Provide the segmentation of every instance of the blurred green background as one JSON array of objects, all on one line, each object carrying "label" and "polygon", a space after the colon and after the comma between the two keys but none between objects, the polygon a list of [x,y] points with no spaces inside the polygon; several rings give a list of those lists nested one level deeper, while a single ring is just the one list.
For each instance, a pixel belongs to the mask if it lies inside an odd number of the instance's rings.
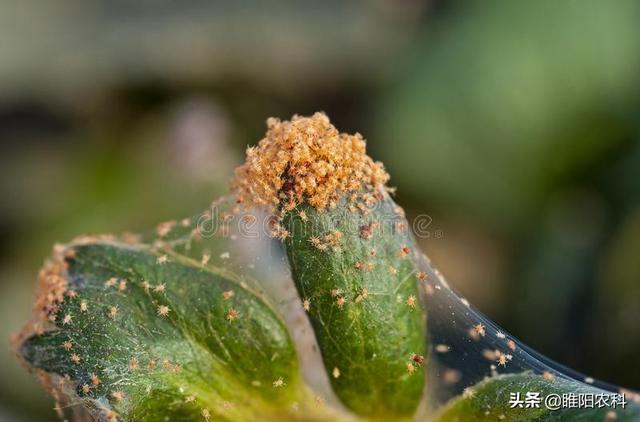
[{"label": "blurred green background", "polygon": [[411,215],[427,214],[433,218],[422,246],[455,287],[500,325],[549,357],[593,376],[629,387],[640,387],[640,127],[640,1],[444,1],[292,2],[69,0],[0,0],[0,342],[0,421],[54,421],[53,403],[11,355],[8,339],[28,316],[37,272],[53,243],[84,233],[144,230],[166,219],[190,215],[224,192],[233,168],[242,161],[244,147],[261,139],[267,116],[288,117],[324,109],[340,130],[364,133],[372,156],[386,163],[402,204]]}]

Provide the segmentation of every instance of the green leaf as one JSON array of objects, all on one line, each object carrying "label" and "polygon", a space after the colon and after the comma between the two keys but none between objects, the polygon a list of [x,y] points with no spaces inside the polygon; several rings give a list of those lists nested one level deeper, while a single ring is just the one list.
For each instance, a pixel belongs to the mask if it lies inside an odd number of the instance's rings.
[{"label": "green leaf", "polygon": [[[541,376],[530,373],[522,373],[498,376],[484,380],[467,390],[466,394],[453,399],[444,407],[436,421],[441,422],[475,421],[480,422],[502,420],[514,422],[549,421],[560,421],[564,422],[581,421],[605,421],[609,420],[624,421],[635,421],[640,420],[640,406],[627,398],[627,403],[624,408],[618,407],[614,409],[610,407],[576,408],[563,408],[556,410],[551,410],[545,406],[544,398],[551,394],[555,395],[572,394],[577,397],[581,394],[595,397],[599,394],[612,394],[588,385],[568,379],[557,377],[552,380],[548,380]],[[520,393],[523,400],[527,392],[539,392],[542,402],[539,407],[529,408],[511,407],[509,403],[511,393]]]},{"label": "green leaf", "polygon": [[331,209],[319,212],[304,203],[285,215],[282,225],[289,233],[285,245],[294,281],[310,318],[333,389],[346,406],[360,415],[379,419],[407,418],[413,415],[421,399],[424,385],[424,371],[419,362],[426,349],[426,316],[420,303],[413,258],[415,249],[406,222],[400,210],[385,193],[371,208],[360,206],[343,198]]},{"label": "green leaf", "polygon": [[65,301],[52,307],[51,317],[55,316],[55,328],[27,337],[19,348],[20,354],[47,382],[55,397],[68,406],[84,406],[95,418],[119,418],[126,421],[187,420],[201,421],[207,419],[238,421],[246,420],[323,419],[328,412],[314,404],[300,378],[297,359],[292,341],[282,321],[265,301],[231,273],[202,265],[183,256],[156,251],[146,246],[103,241],[66,246],[66,272],[60,275],[67,281]]}]

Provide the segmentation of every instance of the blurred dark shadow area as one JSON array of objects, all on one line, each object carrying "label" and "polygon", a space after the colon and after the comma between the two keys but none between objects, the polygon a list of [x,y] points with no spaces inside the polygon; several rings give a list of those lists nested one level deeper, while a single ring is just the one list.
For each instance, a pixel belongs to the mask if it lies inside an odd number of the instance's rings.
[{"label": "blurred dark shadow area", "polygon": [[234,167],[241,162],[245,147],[261,139],[268,116],[284,117],[324,110],[340,130],[364,133],[371,154],[386,165],[398,190],[397,199],[411,215],[427,214],[432,218],[421,246],[457,289],[492,319],[541,353],[596,378],[640,389],[640,131],[640,1],[456,1],[266,2],[250,1],[0,0],[0,340],[0,421],[54,421],[53,403],[10,353],[9,339],[27,317],[38,270],[54,243],[82,233],[140,231],[167,219],[191,215],[225,192]]}]

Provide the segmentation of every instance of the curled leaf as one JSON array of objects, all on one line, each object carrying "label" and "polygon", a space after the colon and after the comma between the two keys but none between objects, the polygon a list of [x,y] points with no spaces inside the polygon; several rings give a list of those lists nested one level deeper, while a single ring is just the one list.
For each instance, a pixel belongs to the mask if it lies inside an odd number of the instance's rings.
[{"label": "curled leaf", "polygon": [[40,317],[46,317],[50,327],[43,332],[24,335],[18,351],[24,359],[42,378],[62,406],[72,409],[81,407],[99,420],[159,420],[167,417],[178,420],[270,420],[320,418],[318,411],[308,412],[308,395],[299,378],[297,360],[291,339],[282,321],[263,299],[229,273],[205,267],[182,256],[157,252],[145,246],[105,241],[92,241],[70,245],[59,251],[45,273],[44,287],[39,304]]},{"label": "curled leaf", "polygon": [[424,383],[423,359],[426,353],[426,323],[424,309],[420,303],[413,258],[414,244],[406,229],[406,221],[395,204],[386,194],[380,193],[380,198],[371,208],[351,210],[354,205],[344,198],[334,208],[320,213],[309,205],[301,205],[286,215],[283,224],[290,232],[285,243],[293,278],[313,326],[334,391],[345,404],[356,413],[370,417],[387,418],[402,418],[412,416],[421,400]]}]

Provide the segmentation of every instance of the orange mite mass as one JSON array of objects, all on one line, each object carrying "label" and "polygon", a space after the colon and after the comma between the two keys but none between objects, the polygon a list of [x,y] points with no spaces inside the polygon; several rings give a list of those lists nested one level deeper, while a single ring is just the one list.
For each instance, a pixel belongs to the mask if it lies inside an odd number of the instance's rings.
[{"label": "orange mite mass", "polygon": [[268,130],[265,137],[254,147],[250,147],[247,151],[245,163],[237,168],[232,186],[236,193],[238,202],[248,205],[284,206],[287,211],[304,202],[320,210],[331,206],[336,200],[338,191],[348,193],[357,191],[364,187],[371,189],[385,184],[389,178],[381,162],[373,161],[366,153],[366,143],[360,134],[352,135],[338,132],[324,113],[316,113],[310,117],[294,116],[289,122],[270,117],[267,122]]}]

